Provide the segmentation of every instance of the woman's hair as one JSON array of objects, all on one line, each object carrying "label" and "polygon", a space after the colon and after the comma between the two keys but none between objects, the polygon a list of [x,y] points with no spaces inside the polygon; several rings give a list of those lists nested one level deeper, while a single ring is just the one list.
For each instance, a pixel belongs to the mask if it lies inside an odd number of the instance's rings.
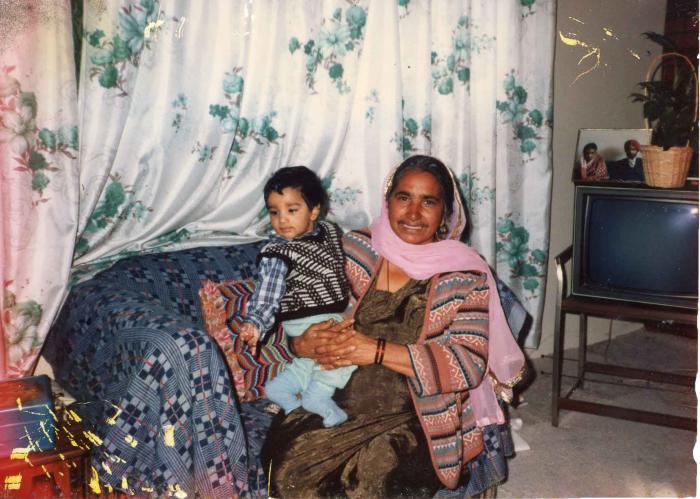
[{"label": "woman's hair", "polygon": [[596,151],[597,151],[598,148],[596,143],[591,142],[591,143],[586,144],[583,149],[583,153],[584,152],[587,150],[592,149]]},{"label": "woman's hair", "polygon": [[290,187],[299,190],[302,197],[310,210],[317,206],[320,206],[321,218],[325,215],[328,203],[328,196],[318,176],[308,168],[304,166],[292,166],[281,168],[274,173],[266,183],[263,190],[266,204],[269,196],[273,191],[282,194],[283,189]]},{"label": "woman's hair", "polygon": [[454,195],[454,185],[452,177],[447,168],[440,160],[429,156],[419,155],[414,155],[404,160],[395,171],[386,194],[386,199],[388,203],[394,191],[396,186],[405,175],[412,171],[421,171],[429,173],[435,178],[439,185],[444,203],[445,207],[444,219],[449,219],[453,213]]}]

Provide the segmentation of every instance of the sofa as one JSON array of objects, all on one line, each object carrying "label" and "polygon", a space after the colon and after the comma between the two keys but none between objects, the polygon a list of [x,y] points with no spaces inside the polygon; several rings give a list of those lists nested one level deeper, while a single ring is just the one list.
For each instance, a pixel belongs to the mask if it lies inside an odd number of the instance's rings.
[{"label": "sofa", "polygon": [[[47,339],[43,352],[59,385],[77,400],[71,407],[80,415],[86,428],[93,433],[92,465],[103,486],[141,495],[188,497],[241,497],[266,495],[266,472],[260,466],[259,452],[273,415],[266,400],[260,399],[241,403],[219,346],[206,332],[199,293],[205,280],[219,282],[256,277],[256,255],[264,243],[252,243],[228,247],[214,246],[126,258],[72,289]],[[523,326],[527,314],[507,288],[499,289],[511,328],[518,333]],[[510,442],[506,439],[490,444],[507,446]],[[499,465],[505,473],[505,461]]]}]

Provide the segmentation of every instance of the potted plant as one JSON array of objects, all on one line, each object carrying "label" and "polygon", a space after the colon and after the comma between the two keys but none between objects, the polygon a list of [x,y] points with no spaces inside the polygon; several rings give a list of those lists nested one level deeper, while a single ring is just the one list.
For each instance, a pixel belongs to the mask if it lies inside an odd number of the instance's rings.
[{"label": "potted plant", "polygon": [[641,145],[646,184],[658,187],[681,187],[685,182],[693,153],[697,148],[697,114],[698,98],[697,69],[689,59],[680,53],[674,43],[665,36],[651,32],[644,32],[643,36],[660,45],[667,51],[653,60],[646,75],[646,81],[638,83],[643,92],[634,93],[630,95],[633,101],[643,103],[643,113],[647,127],[652,128],[652,145]]}]

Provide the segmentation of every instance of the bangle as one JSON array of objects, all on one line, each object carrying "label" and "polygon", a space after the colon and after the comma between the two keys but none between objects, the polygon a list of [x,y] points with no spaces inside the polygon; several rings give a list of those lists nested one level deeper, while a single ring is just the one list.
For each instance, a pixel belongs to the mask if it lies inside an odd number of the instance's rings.
[{"label": "bangle", "polygon": [[385,351],[386,344],[386,340],[382,338],[378,338],[377,343],[374,362],[376,364],[382,364]]}]

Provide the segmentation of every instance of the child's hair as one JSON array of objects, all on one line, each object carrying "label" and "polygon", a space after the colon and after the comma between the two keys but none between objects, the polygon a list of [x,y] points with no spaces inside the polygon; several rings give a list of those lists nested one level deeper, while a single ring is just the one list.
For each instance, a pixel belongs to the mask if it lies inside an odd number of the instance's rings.
[{"label": "child's hair", "polygon": [[275,192],[282,194],[282,190],[289,187],[299,189],[302,197],[311,211],[316,205],[320,206],[321,219],[326,213],[328,202],[327,194],[323,187],[320,178],[312,171],[304,166],[292,166],[281,168],[274,173],[266,183],[264,187],[264,196],[266,204],[270,193]]}]

